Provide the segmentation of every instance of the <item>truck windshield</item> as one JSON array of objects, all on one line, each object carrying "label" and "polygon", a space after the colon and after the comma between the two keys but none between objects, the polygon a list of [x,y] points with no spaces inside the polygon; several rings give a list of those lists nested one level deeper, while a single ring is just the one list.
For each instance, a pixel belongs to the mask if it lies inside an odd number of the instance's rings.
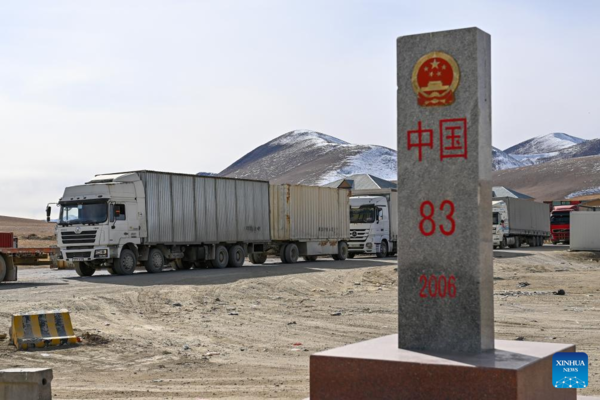
[{"label": "truck windshield", "polygon": [[375,220],[375,205],[362,205],[359,207],[351,207],[350,212],[350,223],[373,223]]},{"label": "truck windshield", "polygon": [[82,224],[98,224],[106,221],[108,214],[108,207],[107,202],[101,202],[97,203],[74,203],[62,204],[61,208],[59,224],[63,225]]},{"label": "truck windshield", "polygon": [[553,212],[550,219],[551,223],[551,224],[560,225],[566,225],[570,224],[570,212]]},{"label": "truck windshield", "polygon": [[499,213],[500,212],[493,212],[493,225],[498,225],[500,224]]}]

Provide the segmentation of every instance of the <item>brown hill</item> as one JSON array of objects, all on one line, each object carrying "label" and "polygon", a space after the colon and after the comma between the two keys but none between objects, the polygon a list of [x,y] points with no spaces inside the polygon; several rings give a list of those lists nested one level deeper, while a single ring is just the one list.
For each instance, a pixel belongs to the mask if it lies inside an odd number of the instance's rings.
[{"label": "brown hill", "polygon": [[0,232],[12,232],[15,237],[19,238],[19,247],[45,247],[56,244],[54,233],[55,223],[46,223],[45,221],[29,219],[4,216],[0,216]]},{"label": "brown hill", "polygon": [[600,155],[570,159],[559,160],[537,165],[506,170],[494,171],[492,180],[494,186],[505,186],[533,197],[537,200],[555,200],[578,196],[600,193]]}]

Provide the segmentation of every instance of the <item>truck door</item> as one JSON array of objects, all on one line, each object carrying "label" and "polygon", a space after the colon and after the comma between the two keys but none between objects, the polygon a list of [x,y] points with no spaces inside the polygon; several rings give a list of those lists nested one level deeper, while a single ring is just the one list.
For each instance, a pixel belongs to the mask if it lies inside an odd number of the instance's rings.
[{"label": "truck door", "polygon": [[109,235],[110,235],[110,244],[114,244],[114,245],[127,243],[129,236],[129,229],[127,219],[128,210],[125,204],[121,203],[114,203],[110,205],[110,225],[111,227]]},{"label": "truck door", "polygon": [[378,206],[377,209],[378,209],[379,223],[378,230],[383,237],[384,238],[389,241],[389,231],[390,227],[389,210],[384,206]]}]

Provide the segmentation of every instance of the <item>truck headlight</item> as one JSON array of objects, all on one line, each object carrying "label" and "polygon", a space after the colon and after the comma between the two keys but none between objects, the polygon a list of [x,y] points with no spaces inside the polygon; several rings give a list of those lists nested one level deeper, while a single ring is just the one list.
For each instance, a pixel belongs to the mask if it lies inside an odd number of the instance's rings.
[{"label": "truck headlight", "polygon": [[371,249],[373,247],[373,243],[372,242],[368,242],[366,245],[367,248]]},{"label": "truck headlight", "polygon": [[100,250],[95,250],[94,254],[94,258],[104,258],[108,257],[108,250],[106,249],[98,249]]}]

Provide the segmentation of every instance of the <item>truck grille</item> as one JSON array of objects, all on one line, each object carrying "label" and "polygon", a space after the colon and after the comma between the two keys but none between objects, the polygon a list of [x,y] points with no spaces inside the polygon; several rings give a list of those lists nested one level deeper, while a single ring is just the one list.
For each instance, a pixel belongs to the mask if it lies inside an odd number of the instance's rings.
[{"label": "truck grille", "polygon": [[97,231],[93,230],[89,231],[83,231],[78,234],[74,231],[66,231],[60,233],[62,242],[65,244],[78,244],[95,243],[96,235]]},{"label": "truck grille", "polygon": [[369,232],[369,230],[365,229],[351,229],[350,236],[350,242],[363,242],[367,239]]},{"label": "truck grille", "polygon": [[68,252],[67,254],[67,258],[90,258],[91,256],[91,252],[87,251],[89,252]]}]

